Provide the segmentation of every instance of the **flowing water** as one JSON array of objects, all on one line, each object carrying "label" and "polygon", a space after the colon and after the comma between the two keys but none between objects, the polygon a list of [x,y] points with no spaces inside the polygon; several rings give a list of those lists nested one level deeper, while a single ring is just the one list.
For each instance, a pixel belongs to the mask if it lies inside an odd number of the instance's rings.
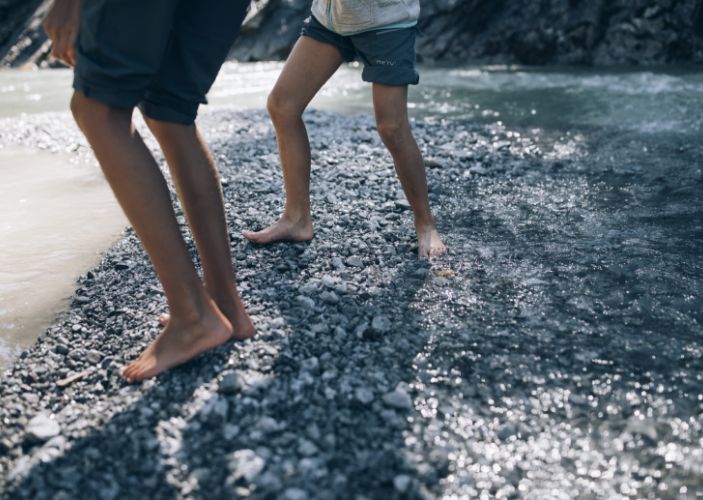
[{"label": "flowing water", "polygon": [[[469,67],[461,68],[423,68],[421,85],[410,90],[410,112],[417,117],[447,117],[503,126],[529,136],[546,149],[568,156],[577,147],[593,156],[590,181],[632,197],[655,188],[663,177],[678,180],[662,186],[657,213],[676,227],[675,237],[690,243],[691,253],[680,255],[695,276],[700,277],[702,233],[701,160],[689,153],[700,141],[703,130],[703,73],[688,71],[590,71],[569,69],[535,70],[499,67]],[[20,349],[33,341],[70,296],[74,278],[94,265],[102,251],[116,238],[125,222],[95,164],[76,160],[75,155],[50,153],[0,143],[0,196],[0,366],[7,363]],[[11,128],[14,119],[31,119],[34,114],[55,112],[72,127],[67,110],[72,74],[65,70],[0,72],[0,116],[2,127]],[[263,108],[267,95],[282,67],[280,63],[227,63],[209,95],[210,107]],[[350,113],[371,111],[371,87],[360,80],[360,68],[354,64],[343,67],[312,103],[314,107]],[[601,203],[621,203],[616,197]],[[659,237],[668,237],[661,227]],[[644,236],[640,233],[632,235],[635,240]]]}]

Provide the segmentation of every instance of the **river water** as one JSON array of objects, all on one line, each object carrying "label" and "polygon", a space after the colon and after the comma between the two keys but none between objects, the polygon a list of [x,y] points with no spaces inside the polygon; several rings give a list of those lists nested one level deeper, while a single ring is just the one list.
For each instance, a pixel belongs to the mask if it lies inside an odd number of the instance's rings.
[{"label": "river water", "polygon": [[[410,90],[410,110],[414,117],[447,117],[489,124],[498,122],[520,134],[528,134],[547,149],[556,144],[585,143],[593,156],[594,182],[611,182],[600,175],[606,164],[613,175],[614,189],[627,189],[627,175],[640,174],[654,184],[662,176],[680,178],[680,185],[673,189],[674,202],[663,192],[661,216],[671,216],[671,224],[683,224],[679,236],[690,241],[693,249],[702,244],[701,158],[682,163],[678,160],[700,142],[703,130],[703,73],[688,71],[605,71],[562,69],[539,70],[499,67],[432,68],[423,68],[421,85]],[[95,164],[68,153],[59,154],[20,148],[13,144],[0,144],[0,355],[0,366],[6,364],[24,347],[30,344],[65,304],[77,276],[95,265],[103,251],[117,238],[126,223]],[[0,71],[0,126],[11,129],[13,121],[42,113],[62,113],[68,127],[73,125],[67,112],[71,75],[68,70],[16,71]],[[209,95],[210,107],[261,108],[282,66],[278,63],[230,63],[226,65]],[[371,112],[370,86],[360,80],[360,68],[354,64],[343,67],[313,102],[314,107],[348,113]],[[701,261],[679,263],[700,276]],[[700,257],[700,250],[690,255]]]}]

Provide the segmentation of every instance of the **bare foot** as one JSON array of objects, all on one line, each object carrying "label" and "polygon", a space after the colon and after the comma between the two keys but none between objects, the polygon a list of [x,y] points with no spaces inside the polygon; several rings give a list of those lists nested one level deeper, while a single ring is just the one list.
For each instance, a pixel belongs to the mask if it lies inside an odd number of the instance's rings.
[{"label": "bare foot", "polygon": [[255,232],[249,231],[243,231],[244,237],[253,242],[259,244],[267,244],[282,241],[290,241],[295,242],[308,241],[313,238],[313,228],[310,218],[303,219],[297,223],[284,214],[278,221],[263,230]]},{"label": "bare foot", "polygon": [[443,243],[434,225],[426,225],[428,226],[417,227],[418,243],[418,254],[420,259],[428,259],[442,255],[447,252],[447,248]]},{"label": "bare foot", "polygon": [[[238,340],[244,340],[253,337],[256,332],[255,327],[242,302],[238,297],[229,297],[225,299],[214,300],[220,310],[229,321],[233,329],[232,338]],[[170,320],[170,314],[166,313],[162,313],[159,317],[159,322],[162,326],[167,327]]]},{"label": "bare foot", "polygon": [[199,322],[191,324],[184,324],[171,320],[166,327],[157,337],[142,353],[139,358],[121,370],[121,374],[127,381],[132,383],[153,377],[171,368],[187,362],[203,352],[214,348],[230,340],[234,333],[230,322],[217,308],[213,302]]}]

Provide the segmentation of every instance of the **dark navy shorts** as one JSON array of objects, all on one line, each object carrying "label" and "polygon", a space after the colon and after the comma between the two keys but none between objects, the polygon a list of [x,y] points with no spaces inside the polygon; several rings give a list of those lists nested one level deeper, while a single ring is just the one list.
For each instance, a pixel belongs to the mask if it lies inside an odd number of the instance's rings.
[{"label": "dark navy shorts", "polygon": [[419,76],[415,67],[415,48],[416,28],[395,28],[374,30],[347,36],[340,35],[326,28],[312,15],[303,22],[302,34],[321,42],[330,44],[337,48],[345,61],[350,62],[358,58],[365,65],[361,76],[364,81],[389,85],[414,85],[419,83]]},{"label": "dark navy shorts", "polygon": [[162,121],[189,124],[194,122],[199,105],[206,103],[206,96],[235,40],[247,11],[249,0],[83,0],[81,10],[81,25],[77,46],[73,87],[85,96],[113,107],[132,108],[138,105],[147,117]]}]

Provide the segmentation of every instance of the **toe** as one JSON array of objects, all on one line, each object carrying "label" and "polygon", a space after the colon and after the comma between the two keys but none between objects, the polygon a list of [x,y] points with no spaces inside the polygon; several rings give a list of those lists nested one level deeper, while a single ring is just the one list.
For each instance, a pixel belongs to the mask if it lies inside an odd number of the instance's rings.
[{"label": "toe", "polygon": [[133,377],[136,382],[142,381],[149,378],[153,377],[157,374],[156,367],[154,363],[143,363],[136,372]]},{"label": "toe", "polygon": [[258,244],[262,244],[266,243],[266,236],[264,232],[259,232],[255,233],[250,233],[247,237],[248,240],[254,243]]},{"label": "toe", "polygon": [[249,231],[242,231],[242,234],[247,240],[252,241],[256,241],[259,234],[259,232]]},{"label": "toe", "polygon": [[166,313],[164,313],[160,315],[158,320],[161,325],[165,327],[166,326],[167,326],[170,319],[170,315]]},{"label": "toe", "polygon": [[140,364],[136,366],[135,366],[134,370],[131,374],[131,382],[138,382],[144,379],[144,373],[146,369],[143,363]]},{"label": "toe", "polygon": [[122,369],[120,374],[123,379],[129,383],[133,382],[132,381],[132,365],[130,365]]},{"label": "toe", "polygon": [[131,363],[131,364],[124,368],[122,372],[122,376],[127,379],[131,378],[132,377],[135,370],[135,363]]},{"label": "toe", "polygon": [[140,370],[136,370],[132,377],[131,382],[138,382],[144,379],[143,374],[144,370],[142,369],[138,369]]}]

